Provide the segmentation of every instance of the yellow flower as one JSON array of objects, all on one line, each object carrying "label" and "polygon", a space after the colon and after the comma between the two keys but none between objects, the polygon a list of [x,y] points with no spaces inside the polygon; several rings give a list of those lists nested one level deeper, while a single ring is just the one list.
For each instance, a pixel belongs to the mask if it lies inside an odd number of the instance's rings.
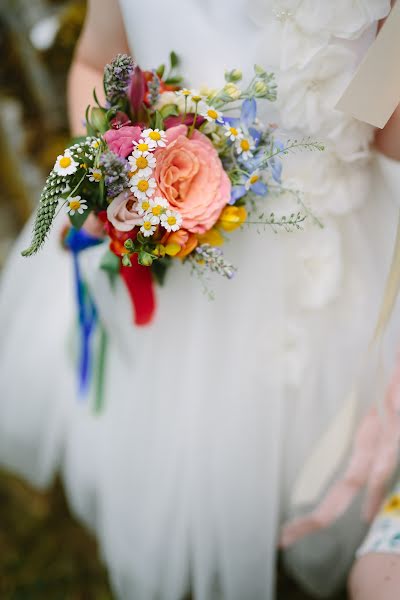
[{"label": "yellow flower", "polygon": [[244,206],[226,206],[223,210],[219,218],[218,224],[224,231],[231,232],[241,226],[246,220],[247,216],[247,212]]},{"label": "yellow flower", "polygon": [[212,246],[222,246],[224,242],[224,239],[220,232],[215,228],[212,228],[212,229],[205,233],[197,236],[200,244],[209,244]]},{"label": "yellow flower", "polygon": [[400,494],[395,494],[388,499],[383,508],[383,513],[387,514],[391,514],[395,513],[399,515],[400,515]]}]

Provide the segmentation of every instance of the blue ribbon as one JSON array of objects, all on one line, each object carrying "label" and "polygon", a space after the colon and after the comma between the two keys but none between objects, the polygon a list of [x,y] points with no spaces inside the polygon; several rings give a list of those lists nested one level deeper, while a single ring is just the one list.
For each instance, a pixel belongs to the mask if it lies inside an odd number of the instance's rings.
[{"label": "blue ribbon", "polygon": [[81,339],[79,363],[79,391],[82,396],[86,395],[89,385],[90,380],[91,356],[91,339],[97,320],[97,312],[96,307],[89,290],[82,277],[79,262],[79,254],[84,250],[97,245],[104,241],[91,235],[84,230],[71,227],[68,232],[64,240],[64,244],[71,250],[73,257],[76,297],[78,309],[78,319]]}]

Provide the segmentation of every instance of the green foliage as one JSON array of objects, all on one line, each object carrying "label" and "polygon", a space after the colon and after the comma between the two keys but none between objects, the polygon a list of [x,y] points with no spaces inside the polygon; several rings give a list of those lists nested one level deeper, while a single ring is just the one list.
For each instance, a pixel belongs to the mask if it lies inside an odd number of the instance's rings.
[{"label": "green foliage", "polygon": [[159,111],[155,111],[154,124],[154,129],[160,129],[160,130],[164,129],[164,121],[162,116]]},{"label": "green foliage", "polygon": [[176,68],[179,66],[180,62],[180,60],[177,54],[173,51],[171,51],[170,56],[170,62],[171,70]]},{"label": "green foliage", "polygon": [[166,65],[162,64],[156,69],[156,72],[159,78],[162,79],[165,71],[165,66]]},{"label": "green foliage", "polygon": [[52,171],[46,181],[46,183],[41,195],[40,202],[37,212],[33,228],[33,232],[31,245],[27,249],[22,252],[22,256],[30,256],[36,253],[44,243],[49,232],[54,218],[60,195],[64,189],[65,178],[58,177],[56,173]]},{"label": "green foliage", "polygon": [[163,285],[165,281],[166,274],[168,269],[171,264],[171,259],[166,257],[153,261],[151,268],[153,275],[156,281],[159,285]]},{"label": "green foliage", "polygon": [[174,104],[165,104],[160,110],[160,114],[163,120],[171,116],[179,116],[179,111],[178,107]]},{"label": "green foliage", "polygon": [[175,72],[180,65],[180,60],[177,54],[173,50],[169,56],[170,64],[168,73],[165,77],[165,82],[169,85],[178,85],[182,83],[183,79],[180,75]]},{"label": "green foliage", "polygon": [[82,214],[77,213],[76,211],[74,215],[69,215],[70,221],[72,225],[75,229],[81,229],[84,223],[88,217],[90,213],[90,209],[89,208],[85,210],[84,210]]}]

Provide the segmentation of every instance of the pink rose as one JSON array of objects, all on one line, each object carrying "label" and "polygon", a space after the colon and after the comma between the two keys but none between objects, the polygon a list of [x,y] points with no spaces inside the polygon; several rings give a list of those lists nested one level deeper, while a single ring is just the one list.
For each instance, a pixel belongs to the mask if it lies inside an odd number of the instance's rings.
[{"label": "pink rose", "polygon": [[172,207],[179,211],[183,218],[183,228],[194,233],[204,233],[210,229],[218,219],[222,209],[230,201],[231,184],[217,153],[209,139],[202,132],[194,131],[191,138],[186,137],[188,129],[185,124],[170,128],[167,132],[168,145],[164,148],[159,148],[155,153],[157,161],[154,173],[160,195],[166,198]]},{"label": "pink rose", "polygon": [[110,150],[119,156],[125,158],[133,152],[133,141],[139,141],[141,134],[141,128],[137,126],[124,126],[118,129],[111,129],[105,132],[103,136]]},{"label": "pink rose", "polygon": [[107,209],[107,218],[115,228],[120,231],[131,231],[136,226],[141,224],[142,219],[136,211],[136,198],[128,191],[123,191],[111,201]]}]

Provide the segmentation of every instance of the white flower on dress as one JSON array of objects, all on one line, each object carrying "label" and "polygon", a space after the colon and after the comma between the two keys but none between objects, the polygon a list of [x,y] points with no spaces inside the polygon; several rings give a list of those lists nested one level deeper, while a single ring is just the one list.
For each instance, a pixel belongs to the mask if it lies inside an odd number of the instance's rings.
[{"label": "white flower on dress", "polygon": [[317,227],[313,224],[306,228],[301,236],[295,236],[287,242],[294,245],[290,254],[290,266],[288,270],[293,276],[291,296],[298,299],[299,304],[306,309],[321,309],[339,296],[341,287],[343,274],[343,263],[341,243],[341,237],[334,221],[326,216],[323,228]]},{"label": "white flower on dress", "polygon": [[143,218],[143,221],[140,230],[143,234],[145,237],[149,237],[154,234],[155,231],[159,222],[159,218],[149,213],[146,213]]},{"label": "white flower on dress", "polygon": [[364,201],[369,188],[369,176],[367,168],[369,158],[368,154],[355,155],[347,158],[329,149],[324,152],[312,155],[308,154],[288,156],[285,162],[285,187],[299,191],[305,204],[309,206],[314,215],[324,223],[327,216],[334,216],[345,215],[359,208]]},{"label": "white flower on dress", "polygon": [[153,148],[160,147],[165,147],[167,142],[166,133],[165,131],[158,129],[149,129],[143,130],[142,135],[145,141],[149,146]]},{"label": "white flower on dress", "polygon": [[355,62],[355,57],[352,52],[344,48],[336,46],[330,46],[319,52],[303,69],[292,69],[282,72],[278,80],[282,126],[288,129],[300,129],[310,135],[321,135],[322,126],[332,127],[337,126],[343,119],[343,114],[333,108],[351,78],[352,66]]},{"label": "white flower on dress", "polygon": [[168,232],[175,231],[179,230],[182,224],[182,218],[181,214],[175,211],[168,209],[161,216],[161,224]]},{"label": "white flower on dress", "polygon": [[155,179],[148,176],[143,175],[140,173],[138,173],[130,179],[129,184],[131,190],[135,196],[139,199],[144,199],[153,195],[156,187],[156,183]]},{"label": "white flower on dress", "polygon": [[137,173],[144,177],[149,177],[156,164],[156,159],[153,155],[148,152],[142,152],[139,150],[134,150],[131,156],[128,157],[130,174],[133,176],[133,174]]},{"label": "white flower on dress", "polygon": [[329,19],[327,26],[333,35],[347,39],[357,39],[368,27],[387,16],[390,10],[390,0],[330,0],[329,5]]},{"label": "white flower on dress", "polygon": [[71,216],[73,216],[76,212],[79,214],[83,214],[84,211],[88,208],[87,203],[87,201],[83,199],[78,195],[79,196],[71,197],[68,199],[66,212]]},{"label": "white flower on dress", "polygon": [[60,176],[66,176],[71,175],[76,172],[79,165],[73,158],[69,150],[65,150],[63,155],[59,155],[54,166],[54,171]]},{"label": "white flower on dress", "polygon": [[362,154],[370,153],[370,149],[374,136],[375,131],[373,127],[354,118],[343,114],[341,120],[326,133],[326,137],[331,143],[332,149],[339,154],[346,157],[346,160],[352,157],[357,158]]},{"label": "white flower on dress", "polygon": [[98,183],[102,178],[103,177],[102,172],[100,169],[96,168],[89,168],[89,173],[88,175],[89,181]]}]

